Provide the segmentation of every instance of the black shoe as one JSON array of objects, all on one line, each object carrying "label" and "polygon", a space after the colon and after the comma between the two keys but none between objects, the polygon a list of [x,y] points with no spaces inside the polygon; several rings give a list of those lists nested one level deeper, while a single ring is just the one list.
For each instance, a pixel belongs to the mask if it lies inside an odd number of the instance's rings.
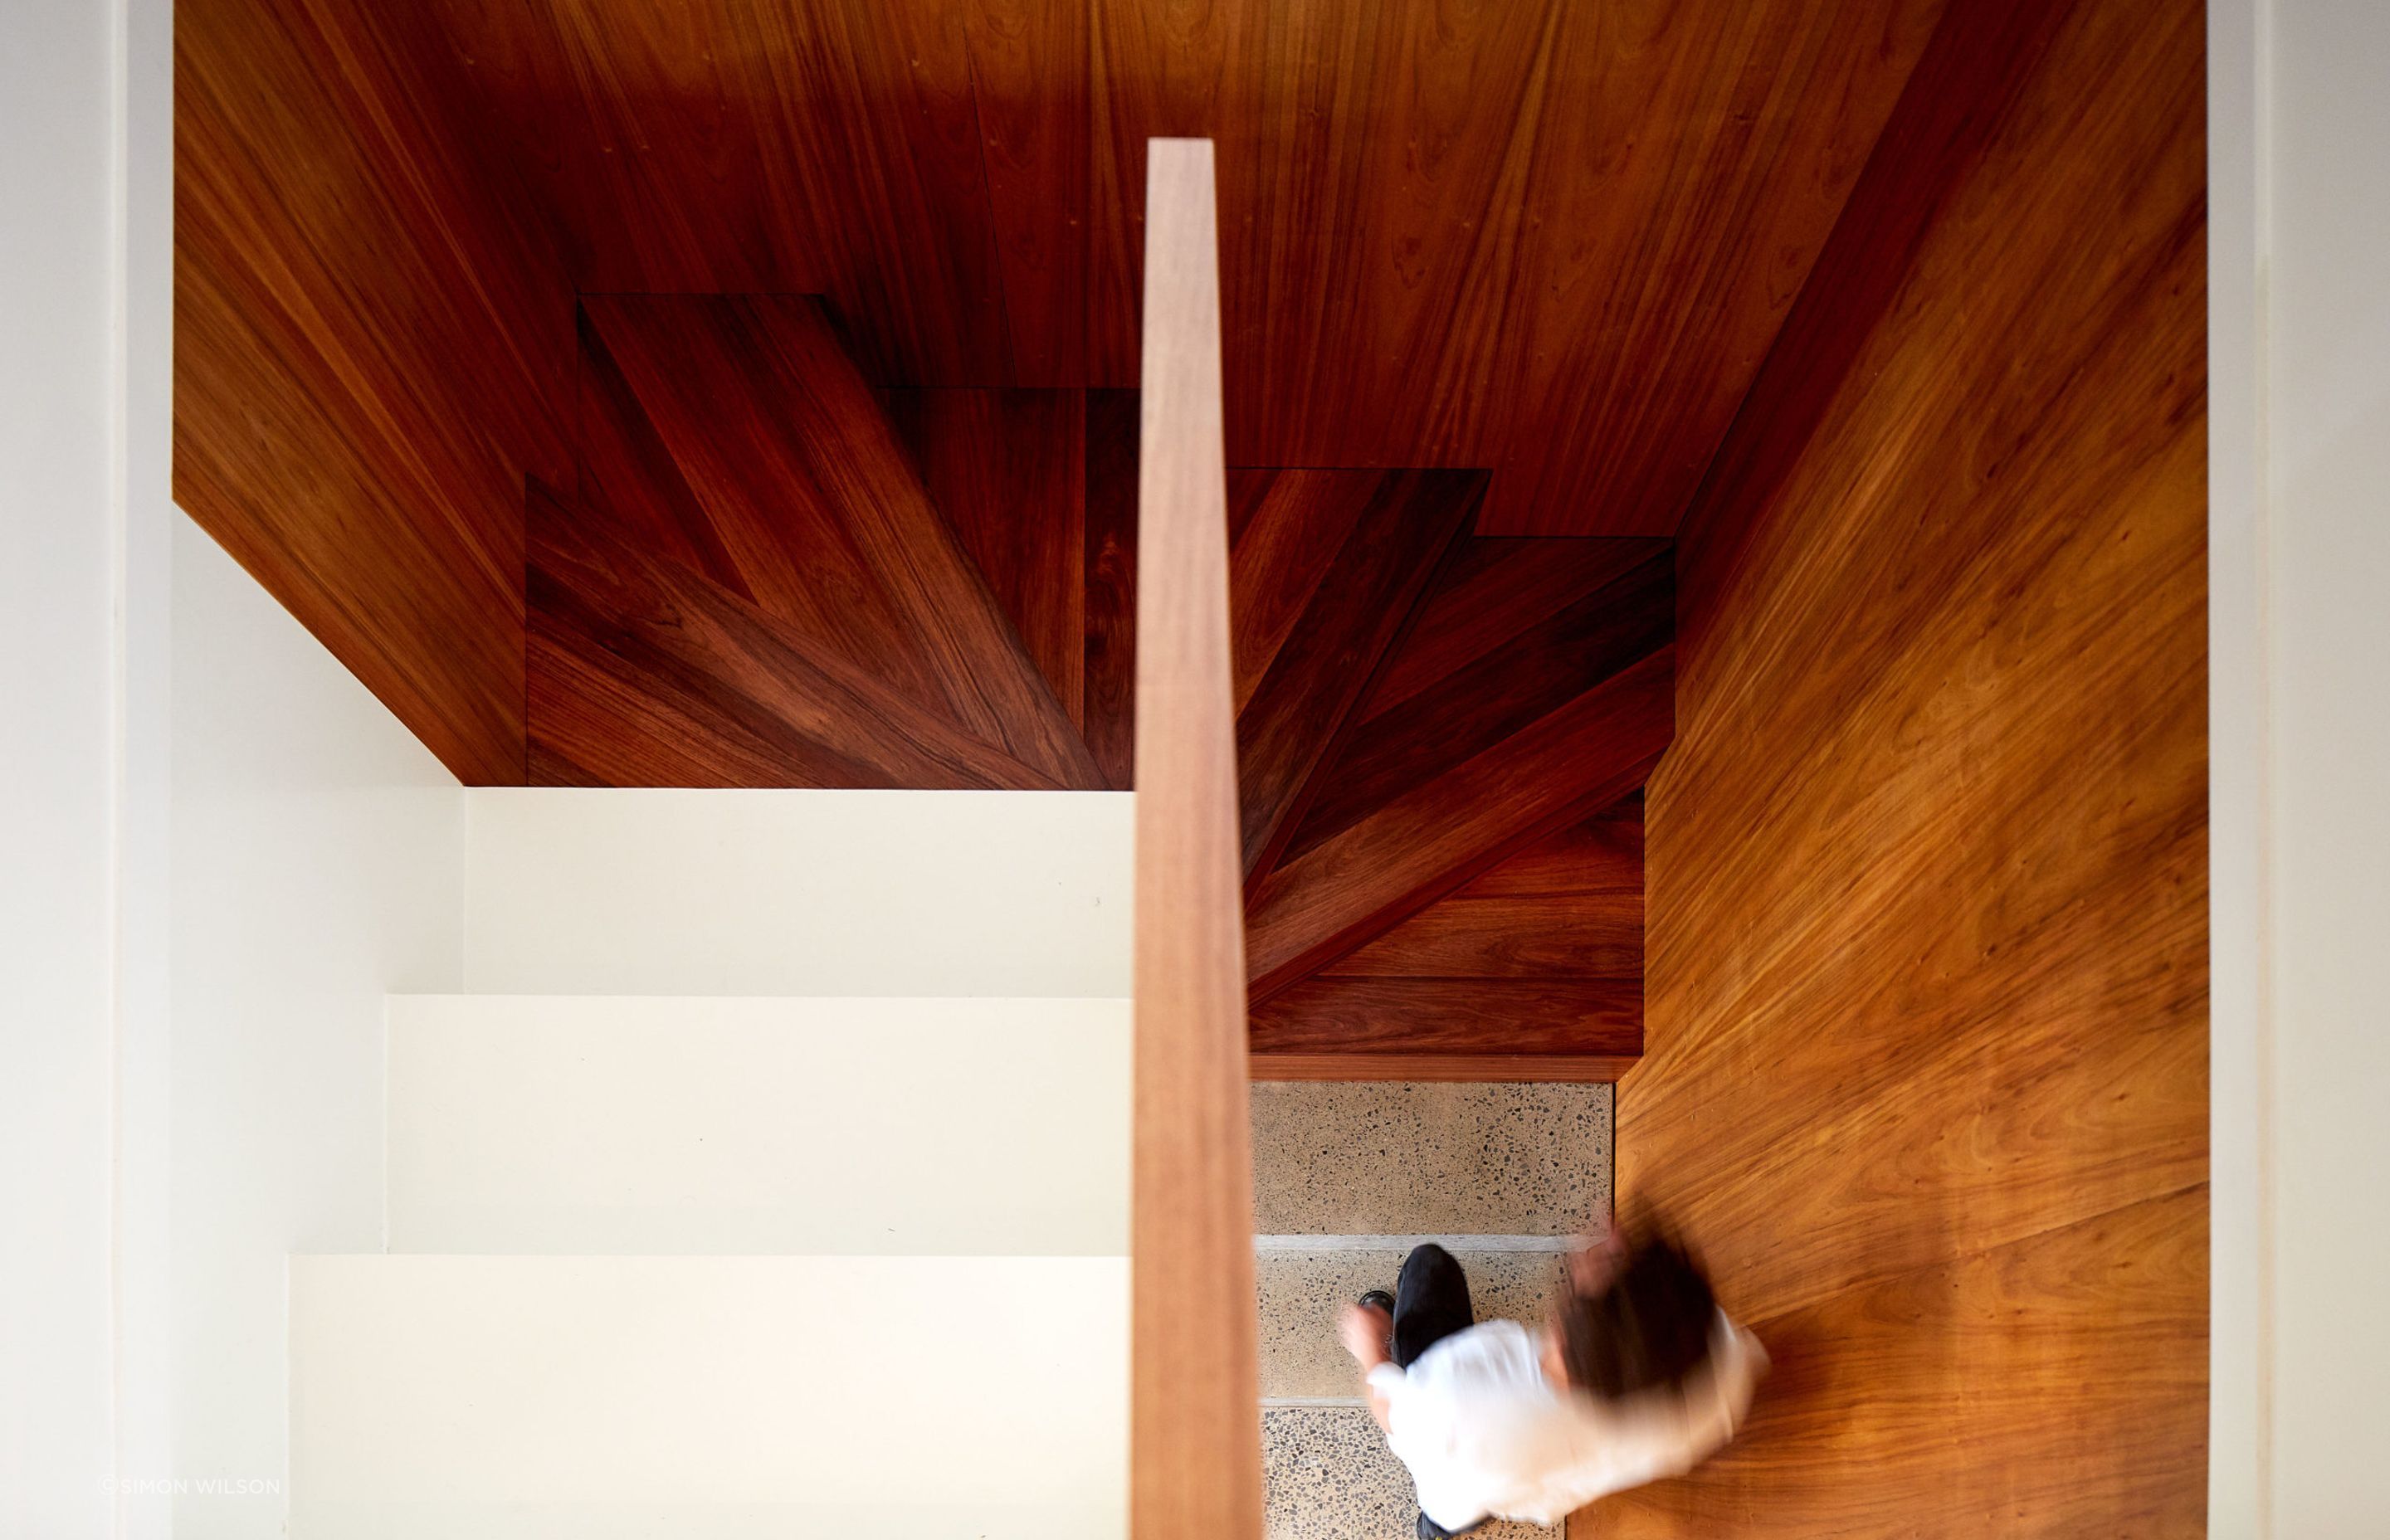
[{"label": "black shoe", "polygon": [[1372,1290],[1361,1295],[1357,1303],[1364,1307],[1374,1307],[1383,1310],[1391,1316],[1394,1309],[1395,1300],[1392,1294],[1382,1290]]}]

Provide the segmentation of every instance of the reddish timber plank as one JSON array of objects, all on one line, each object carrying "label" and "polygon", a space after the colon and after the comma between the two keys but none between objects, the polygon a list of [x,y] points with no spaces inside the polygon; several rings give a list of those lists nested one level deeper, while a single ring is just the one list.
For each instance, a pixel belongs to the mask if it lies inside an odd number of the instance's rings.
[{"label": "reddish timber plank", "polygon": [[1667,643],[1673,629],[1673,573],[1667,551],[1658,548],[1635,567],[1369,722],[1357,725],[1321,774],[1318,791],[1286,850],[1296,858],[1393,801],[1498,742]]},{"label": "reddish timber plank", "polygon": [[1475,534],[1465,542],[1424,603],[1417,622],[1365,700],[1358,715],[1365,722],[1399,706],[1579,600],[1670,548],[1667,541],[1657,539],[1584,537],[1492,537]]},{"label": "reddish timber plank", "polygon": [[1456,899],[1583,894],[1631,895],[1639,903],[1644,891],[1644,838],[1640,792],[1621,803],[1518,852],[1456,892]]},{"label": "reddish timber plank", "polygon": [[1379,474],[1367,470],[1237,469],[1229,477],[1232,621],[1231,648],[1236,707],[1241,712],[1284,643],[1313,601],[1378,490]]},{"label": "reddish timber plank", "polygon": [[[447,41],[426,8],[317,0],[186,5],[173,12],[173,495],[179,504],[466,784],[520,784],[525,775],[522,485],[527,475],[570,479],[571,288],[542,211],[496,173]],[[11,212],[12,230],[42,217],[31,208]]]},{"label": "reddish timber plank", "polygon": [[1638,892],[1474,898],[1457,893],[1438,901],[1321,969],[1325,977],[1544,978],[1641,977],[1643,909]]},{"label": "reddish timber plank", "polygon": [[[1313,782],[1378,668],[1381,666],[1446,553],[1484,494],[1485,478],[1471,471],[1284,471],[1237,547],[1240,559],[1257,549],[1261,556],[1232,567],[1238,610],[1274,638],[1268,646],[1239,649],[1240,661],[1260,660],[1238,718],[1243,863],[1248,880],[1268,868],[1317,789]],[[1326,543],[1279,535],[1282,528],[1317,524],[1342,533],[1330,559],[1320,565],[1296,553]],[[1301,603],[1278,597],[1282,588],[1301,588]]]},{"label": "reddish timber plank", "polygon": [[1919,1515],[1934,1515],[1931,1534],[2197,1536],[2208,1534],[2205,1479],[2208,1189],[2204,1183],[1916,1268],[1870,1279],[1782,1312],[1767,1312],[1765,1292],[1721,1282],[1722,1300],[1748,1321],[1774,1359],[1747,1426],[1701,1470],[1605,1498],[1574,1515],[1569,1533],[1609,1540],[1705,1540],[1717,1536],[1830,1536],[1900,1540],[1921,1534]]},{"label": "reddish timber plank", "polygon": [[585,296],[594,329],[733,556],[760,606],[816,645],[889,676],[918,704],[944,707],[958,725],[1065,786],[1095,786],[1098,776],[1076,730],[935,507],[875,397],[841,347],[818,303],[800,296]]},{"label": "reddish timber plank", "polygon": [[1056,783],[893,691],[871,672],[818,648],[763,610],[675,563],[650,560],[534,483],[528,510],[532,540],[528,709],[533,760],[545,780],[633,786],[1051,789]]},{"label": "reddish timber plank", "polygon": [[1081,723],[1085,740],[1104,787],[1126,790],[1133,785],[1136,653],[1139,404],[1137,391],[1094,390],[1086,392],[1084,614]]},{"label": "reddish timber plank", "polygon": [[828,292],[850,316],[875,381],[929,386],[1128,386],[1137,379],[1144,145],[1157,134],[1216,136],[1229,222],[1223,264],[1230,459],[1254,465],[1495,467],[1489,515],[1510,534],[1653,533],[1670,529],[1817,256],[1941,6],[1940,0],[1697,0],[1637,11],[1543,0],[1512,4],[1154,5],[1135,0],[613,1],[601,5],[434,0],[456,61],[490,106],[484,154],[508,158],[564,229],[580,289]]},{"label": "reddish timber plank", "polygon": [[1736,1444],[1695,1473],[1598,1504],[1575,1533],[1612,1537],[2202,1534],[2207,1520],[2209,1063],[2205,69],[2200,5],[1953,6],[1721,453],[1686,540],[1681,734],[1651,787],[1651,1055],[1623,1086],[1617,1122],[1621,1206],[1660,1208],[1702,1241],[1722,1300],[1767,1341],[1780,1366]]},{"label": "reddish timber plank", "polygon": [[1037,390],[900,390],[885,395],[891,419],[915,456],[932,503],[944,517],[1075,726],[1081,725],[1085,642],[1086,448],[1083,392]]},{"label": "reddish timber plank", "polygon": [[1055,87],[1055,82],[1085,77],[1091,24],[1086,5],[1042,0],[971,0],[963,9],[984,178],[995,228],[998,275],[1011,351],[1014,384],[1040,387],[1077,386],[1084,381],[1087,309],[1088,119],[1083,96]]},{"label": "reddish timber plank", "polygon": [[1954,5],[1915,65],[1885,126],[1887,153],[1870,158],[1804,285],[1678,520],[1685,577],[1680,611],[1688,636],[1706,627],[1723,576],[1735,571],[1754,517],[1795,469],[1863,349],[1913,277],[1914,263],[1952,198],[1990,154],[2006,114],[2072,7],[2055,0],[2023,0],[2011,5]]},{"label": "reddish timber plank", "polygon": [[681,562],[744,600],[756,600],[738,560],[606,349],[585,310],[575,309],[579,344],[576,436],[577,494],[569,501],[576,518],[601,520],[643,555]]},{"label": "reddish timber plank", "polygon": [[1250,1007],[1252,1044],[1255,1056],[1289,1054],[1447,1056],[1577,1057],[1631,1060],[1642,1051],[1642,990],[1639,977],[1606,979],[1401,979],[1315,977],[1304,980]]},{"label": "reddish timber plank", "polygon": [[1397,923],[1514,852],[1640,786],[1670,738],[1674,653],[1664,648],[1511,737],[1389,803],[1267,875],[1249,904],[1248,966],[1256,997],[1264,997]]},{"label": "reddish timber plank", "polygon": [[1256,1053],[1249,1060],[1254,1081],[1521,1082],[1575,1084],[1606,1084],[1617,1082],[1638,1062],[1638,1059],[1527,1054],[1463,1054],[1420,1055],[1368,1053]]}]

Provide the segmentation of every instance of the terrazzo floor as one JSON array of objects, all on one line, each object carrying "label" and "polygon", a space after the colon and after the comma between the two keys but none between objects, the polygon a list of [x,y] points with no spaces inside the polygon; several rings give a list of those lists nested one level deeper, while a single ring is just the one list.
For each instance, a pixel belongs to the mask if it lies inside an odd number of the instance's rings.
[{"label": "terrazzo floor", "polygon": [[1612,1203],[1612,1086],[1600,1084],[1279,1082],[1253,1084],[1252,1119],[1257,1232],[1267,1235],[1572,1235],[1604,1223]]},{"label": "terrazzo floor", "polygon": [[[1417,1509],[1409,1478],[1365,1408],[1340,1406],[1265,1407],[1262,1416],[1267,1490],[1265,1540],[1414,1540]],[[1516,1540],[1561,1534],[1561,1526],[1546,1528],[1502,1521],[1474,1532],[1471,1540]]]},{"label": "terrazzo floor", "polygon": [[[1267,1540],[1411,1540],[1417,1510],[1410,1481],[1360,1402],[1355,1369],[1336,1339],[1336,1313],[1368,1288],[1392,1288],[1409,1242],[1432,1236],[1452,1247],[1469,1275],[1477,1316],[1537,1320],[1558,1282],[1562,1238],[1604,1228],[1611,1205],[1612,1089],[1605,1085],[1265,1082],[1252,1087],[1259,1307]],[[1477,1532],[1490,1540],[1557,1535],[1560,1530],[1506,1523]]]},{"label": "terrazzo floor", "polygon": [[[1343,1307],[1370,1289],[1393,1290],[1405,1252],[1399,1250],[1264,1251],[1255,1259],[1261,1336],[1261,1394],[1266,1398],[1349,1398],[1358,1394],[1356,1368],[1337,1338],[1337,1317]],[[1462,1251],[1455,1252],[1468,1277],[1476,1317],[1539,1321],[1559,1278],[1559,1253]]]}]

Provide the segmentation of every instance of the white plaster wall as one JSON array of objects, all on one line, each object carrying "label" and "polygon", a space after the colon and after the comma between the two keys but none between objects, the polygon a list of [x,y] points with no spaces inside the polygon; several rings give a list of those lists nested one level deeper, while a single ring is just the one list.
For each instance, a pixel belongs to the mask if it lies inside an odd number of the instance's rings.
[{"label": "white plaster wall", "polygon": [[0,1534],[67,1540],[107,1533],[113,1507],[103,1483],[115,1471],[113,1158],[116,1057],[116,856],[120,830],[119,545],[114,92],[117,39],[110,7],[83,0],[13,0],[0,10],[0,655],[7,669],[0,739]]},{"label": "white plaster wall", "polygon": [[115,1266],[118,1514],[121,1540],[147,1540],[171,1533],[172,1497],[143,1482],[172,1474],[171,820],[173,534],[181,517],[172,501],[173,0],[115,0],[122,26],[121,132],[124,443],[120,623],[122,760],[119,852]]},{"label": "white plaster wall", "polygon": [[[463,790],[425,748],[197,526],[177,514],[173,547],[173,1315],[174,1534],[182,1540],[276,1534],[287,1495],[287,1252],[379,1251],[382,1233],[384,992],[453,992],[461,982]],[[247,1495],[199,1490],[199,1482],[268,1482]]]},{"label": "white plaster wall", "polygon": [[2256,229],[2258,95],[2256,0],[2211,0],[2208,7],[2209,245],[2210,1017],[2210,1299],[2208,1516],[2212,1534],[2252,1537],[2264,1532],[2263,1392],[2270,1372],[2260,1169],[2268,1080],[2259,1028],[2263,1015],[2264,612],[2260,562],[2259,325]]},{"label": "white plaster wall", "polygon": [[2382,1457],[2383,1387],[2390,1382],[2390,1012],[2384,1007],[2383,962],[2390,956],[2390,7],[2376,0],[2279,0],[2265,18],[2269,131],[2263,135],[2261,274],[2266,355],[2265,466],[2270,716],[2272,1136],[2273,1533],[2284,1536],[2377,1534],[2390,1528],[2390,1462]]},{"label": "white plaster wall", "polygon": [[2379,1456],[2380,1387],[2390,1379],[2390,1320],[2381,1302],[2390,1271],[2390,1028],[2377,965],[2390,924],[2383,876],[2390,863],[2390,8],[2373,0],[2213,0],[2209,7],[2211,200],[2211,703],[2214,924],[2211,1534],[2291,1537],[2377,1534],[2390,1520],[2390,1468]]}]

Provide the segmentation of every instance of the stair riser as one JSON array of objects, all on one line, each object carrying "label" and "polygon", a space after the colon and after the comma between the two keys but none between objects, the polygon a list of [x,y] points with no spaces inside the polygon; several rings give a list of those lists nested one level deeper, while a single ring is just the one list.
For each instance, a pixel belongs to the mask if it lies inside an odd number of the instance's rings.
[{"label": "stair riser", "polygon": [[390,1007],[388,1190],[391,1249],[419,1252],[1124,1255],[1127,1248],[1131,1007],[1126,1000],[613,998],[494,995],[393,997]]},{"label": "stair riser", "polygon": [[[350,1540],[366,1534],[505,1538],[626,1532],[626,1514],[675,1514],[665,1533],[698,1537],[802,1533],[863,1536],[1117,1537],[1125,1532],[1127,1273],[1124,1259],[361,1257],[296,1257],[291,1272],[293,1535]],[[611,1529],[582,1522],[612,1508]]]},{"label": "stair riser", "polygon": [[656,995],[1118,997],[1130,994],[1131,801],[1123,793],[481,789],[469,791],[465,986],[475,993]]}]

